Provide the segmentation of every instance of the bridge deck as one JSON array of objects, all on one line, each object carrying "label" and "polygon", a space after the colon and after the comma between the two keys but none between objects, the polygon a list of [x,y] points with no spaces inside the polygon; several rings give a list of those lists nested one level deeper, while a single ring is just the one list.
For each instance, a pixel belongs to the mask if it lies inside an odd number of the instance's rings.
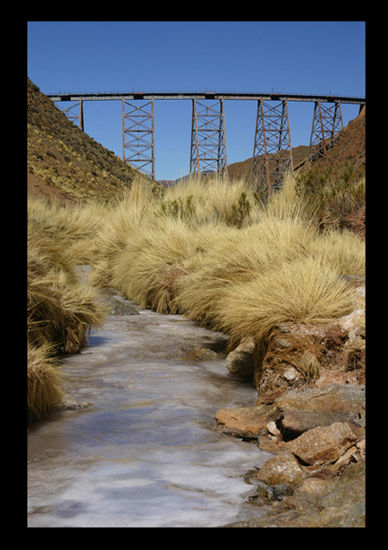
[{"label": "bridge deck", "polygon": [[178,100],[183,99],[212,99],[217,100],[221,99],[228,100],[269,100],[309,101],[339,102],[345,104],[366,104],[366,98],[342,96],[328,95],[302,94],[267,93],[234,93],[212,92],[131,92],[129,93],[125,92],[123,93],[78,93],[56,94],[46,94],[52,101],[101,100],[149,100],[154,99],[163,100],[174,99]]}]

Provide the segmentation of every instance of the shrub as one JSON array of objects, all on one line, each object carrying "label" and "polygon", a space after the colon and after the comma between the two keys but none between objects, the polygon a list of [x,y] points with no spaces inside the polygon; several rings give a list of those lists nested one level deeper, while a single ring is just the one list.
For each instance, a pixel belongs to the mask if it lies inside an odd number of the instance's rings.
[{"label": "shrub", "polygon": [[256,276],[249,281],[232,285],[228,287],[220,298],[217,315],[216,326],[230,334],[232,340],[239,342],[242,338],[253,336],[256,342],[266,339],[274,327],[286,321],[301,323],[324,323],[352,312],[352,297],[346,283],[338,277],[338,272],[319,259],[305,257],[289,262],[284,262],[281,266]]},{"label": "shrub", "polygon": [[253,189],[242,180],[231,182],[219,176],[212,176],[205,178],[191,177],[166,190],[160,209],[160,214],[169,215],[179,217],[194,226],[210,223],[224,223],[229,226],[241,227],[255,220],[257,202]]},{"label": "shrub", "polygon": [[28,340],[35,347],[47,344],[52,345],[57,353],[78,353],[85,343],[86,333],[92,326],[99,326],[105,314],[103,307],[96,304],[96,293],[91,289],[82,287],[77,284],[70,284],[65,275],[51,271],[43,274],[44,268],[35,263],[28,263],[27,298]]},{"label": "shrub", "polygon": [[189,317],[216,328],[215,321],[220,300],[226,290],[231,284],[247,282],[256,276],[296,258],[302,257],[306,254],[315,232],[302,219],[280,219],[268,214],[263,214],[261,221],[243,229],[230,228],[211,243],[206,252],[194,262],[186,261],[184,266],[189,273],[178,280],[177,287],[178,292],[175,301],[177,307]]},{"label": "shrub", "polygon": [[140,227],[128,234],[124,245],[114,258],[111,267],[112,275],[111,280],[113,285],[125,296],[143,307],[150,307],[160,313],[176,312],[176,308],[173,303],[176,281],[185,271],[183,264],[184,260],[192,256],[196,250],[196,244],[195,235],[181,219],[166,218],[162,220],[154,220],[153,224]]},{"label": "shrub", "polygon": [[52,355],[52,350],[48,344],[37,348],[28,344],[27,357],[27,409],[31,419],[38,419],[52,411],[60,402],[62,398],[61,379],[61,375],[55,360]]},{"label": "shrub", "polygon": [[358,175],[355,171],[351,163],[348,163],[342,171],[335,170],[331,165],[323,170],[317,167],[301,170],[295,177],[297,194],[304,203],[307,214],[314,217],[316,222],[322,228],[339,228],[340,220],[352,212],[362,207],[365,203],[365,178]]}]

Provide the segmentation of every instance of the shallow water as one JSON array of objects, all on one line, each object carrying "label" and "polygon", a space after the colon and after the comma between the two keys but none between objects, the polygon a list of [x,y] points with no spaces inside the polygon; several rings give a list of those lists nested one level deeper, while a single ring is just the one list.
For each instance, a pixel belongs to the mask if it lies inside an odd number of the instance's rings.
[{"label": "shallow water", "polygon": [[247,501],[253,489],[242,479],[247,470],[261,466],[270,455],[259,450],[257,445],[221,434],[217,431],[214,417],[217,409],[253,405],[257,394],[252,385],[232,377],[227,371],[224,359],[190,360],[190,350],[199,347],[215,347],[222,339],[222,335],[215,334],[178,315],[159,315],[145,309],[138,315],[108,317],[102,328],[91,332],[88,342],[82,353],[64,358],[62,370],[66,377],[66,390],[77,402],[90,403],[87,408],[58,412],[48,420],[30,427],[28,438],[28,527],[212,527],[263,515],[265,510]]}]

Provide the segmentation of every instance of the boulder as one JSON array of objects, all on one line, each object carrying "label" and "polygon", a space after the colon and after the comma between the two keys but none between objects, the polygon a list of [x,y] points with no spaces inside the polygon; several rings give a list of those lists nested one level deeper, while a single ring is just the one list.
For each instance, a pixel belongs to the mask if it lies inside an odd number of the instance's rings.
[{"label": "boulder", "polygon": [[336,422],[348,422],[360,427],[365,427],[365,387],[357,384],[346,384],[344,385],[334,385],[321,388],[307,386],[299,389],[291,389],[274,399],[272,404],[262,404],[259,399],[256,406],[228,409],[224,408],[218,410],[215,417],[218,429],[229,435],[251,439],[258,439],[260,448],[269,452],[282,448],[283,444],[318,426],[328,426]]},{"label": "boulder", "polygon": [[348,422],[337,422],[325,427],[319,426],[307,431],[295,439],[287,443],[287,449],[305,465],[321,465],[327,463],[334,463],[351,447],[362,437],[362,429]]},{"label": "boulder", "polygon": [[277,426],[282,433],[283,440],[289,440],[306,431],[318,426],[327,426],[335,422],[349,422],[359,426],[365,426],[365,386],[354,384],[345,384],[341,385],[332,385],[322,388],[308,387],[298,390],[290,390],[277,398],[275,404],[278,411]]},{"label": "boulder", "polygon": [[365,310],[360,308],[332,323],[314,325],[291,323],[284,323],[275,328],[265,346],[261,345],[263,352],[254,354],[257,360],[254,364],[254,374],[253,378],[261,403],[270,403],[282,393],[292,388],[301,388],[307,386],[314,386],[323,387],[329,384],[365,384]]},{"label": "boulder", "polygon": [[248,439],[257,439],[260,434],[266,432],[268,422],[272,419],[274,412],[276,415],[276,408],[272,406],[260,405],[261,406],[244,407],[232,409],[219,409],[215,416],[218,430],[225,434]]},{"label": "boulder", "polygon": [[232,374],[252,381],[254,372],[254,356],[255,344],[254,339],[250,337],[245,339],[232,351],[228,354],[226,359],[228,371]]},{"label": "boulder", "polygon": [[264,463],[256,475],[257,479],[270,485],[285,483],[294,486],[300,484],[304,478],[304,474],[302,469],[300,466],[298,461],[292,453],[288,452],[281,452]]}]

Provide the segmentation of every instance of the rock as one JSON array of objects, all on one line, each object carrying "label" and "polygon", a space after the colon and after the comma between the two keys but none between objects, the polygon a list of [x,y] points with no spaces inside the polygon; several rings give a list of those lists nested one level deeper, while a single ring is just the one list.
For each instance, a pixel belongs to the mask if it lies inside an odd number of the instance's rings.
[{"label": "rock", "polygon": [[[275,339],[275,345],[282,348],[288,348],[292,347],[292,342],[289,340],[285,338],[279,338],[281,337]],[[288,328],[288,332],[290,332],[289,330]]]},{"label": "rock", "polygon": [[270,421],[266,426],[268,432],[272,435],[278,438],[281,438],[281,433],[276,424],[274,421]]},{"label": "rock", "polygon": [[128,300],[121,296],[117,295],[113,295],[111,298],[111,312],[110,310],[111,315],[139,315],[139,309],[132,301]]},{"label": "rock", "polygon": [[274,398],[272,404],[265,404],[258,402],[257,406],[232,409],[219,409],[215,416],[218,429],[224,433],[233,436],[259,440],[260,449],[270,452],[275,452],[281,449],[283,444],[318,426],[329,426],[336,422],[348,422],[360,427],[365,426],[365,387],[357,384],[347,384],[329,386],[322,388],[311,387],[289,390]]},{"label": "rock", "polygon": [[283,439],[288,440],[303,432],[318,426],[327,426],[335,422],[349,422],[361,426],[365,426],[365,386],[354,384],[346,384],[342,385],[331,385],[324,388],[308,387],[298,390],[290,390],[277,398],[274,403],[278,409],[277,426],[282,432]]},{"label": "rock", "polygon": [[341,476],[336,476],[328,480],[313,478],[306,479],[301,486],[295,489],[294,494],[271,506],[264,516],[227,525],[226,527],[341,527],[365,527],[365,462],[352,463],[346,468]]},{"label": "rock", "polygon": [[272,485],[272,486],[262,481],[259,481],[257,487],[256,498],[262,499],[268,502],[275,501],[279,501],[283,500],[287,496],[293,495],[294,491],[291,485],[287,483],[280,483]]},{"label": "rock", "polygon": [[302,484],[298,489],[298,491],[312,495],[322,495],[326,493],[328,485],[328,483],[326,480],[314,477],[311,477],[304,480]]},{"label": "rock", "polygon": [[338,320],[338,324],[341,328],[343,330],[348,332],[353,331],[358,328],[364,323],[365,315],[365,309],[358,309],[343,317]]},{"label": "rock", "polygon": [[262,481],[258,481],[257,488],[256,497],[264,500],[269,501],[273,500],[274,496],[273,490],[271,486],[266,483]]},{"label": "rock", "polygon": [[254,373],[253,378],[261,403],[270,403],[273,395],[285,392],[292,388],[301,388],[308,385],[316,385],[320,387],[330,384],[365,384],[365,310],[359,306],[356,310],[332,323],[313,325],[286,322],[274,329],[266,345],[261,344],[255,348],[254,359]]},{"label": "rock", "polygon": [[304,473],[297,460],[290,452],[282,452],[265,462],[256,475],[257,479],[271,485],[285,483],[294,486],[300,484],[304,478]]},{"label": "rock", "polygon": [[227,363],[227,368],[230,373],[237,376],[251,380],[253,379],[254,367],[254,358],[253,356],[255,348],[255,343],[253,338],[246,338],[235,349],[228,354],[226,359]]},{"label": "rock", "polygon": [[356,447],[357,447],[360,453],[360,456],[363,458],[365,458],[365,453],[366,441],[364,437],[363,439],[362,439],[356,443]]},{"label": "rock", "polygon": [[336,422],[326,427],[320,426],[307,431],[295,439],[287,443],[287,447],[290,452],[306,465],[332,463],[338,460],[355,442],[361,438],[362,434],[361,428],[348,422]]},{"label": "rock", "polygon": [[285,483],[280,483],[272,486],[274,500],[278,500],[279,501],[283,500],[286,496],[290,496],[294,494],[294,490],[291,484]]},{"label": "rock", "polygon": [[223,433],[234,436],[250,439],[257,439],[260,434],[267,431],[266,427],[276,409],[270,405],[261,405],[259,406],[246,407],[231,409],[219,409],[215,416],[217,427]]},{"label": "rock", "polygon": [[[316,364],[319,360],[320,344],[325,334],[326,325],[300,325],[293,323],[284,323],[274,330],[261,356],[261,362],[255,364],[254,380],[260,398],[264,403],[272,394],[286,391],[292,387],[302,387],[313,378],[317,377]],[[311,361],[312,356],[315,360],[314,369],[310,369]],[[310,353],[308,357],[305,352]]]}]

